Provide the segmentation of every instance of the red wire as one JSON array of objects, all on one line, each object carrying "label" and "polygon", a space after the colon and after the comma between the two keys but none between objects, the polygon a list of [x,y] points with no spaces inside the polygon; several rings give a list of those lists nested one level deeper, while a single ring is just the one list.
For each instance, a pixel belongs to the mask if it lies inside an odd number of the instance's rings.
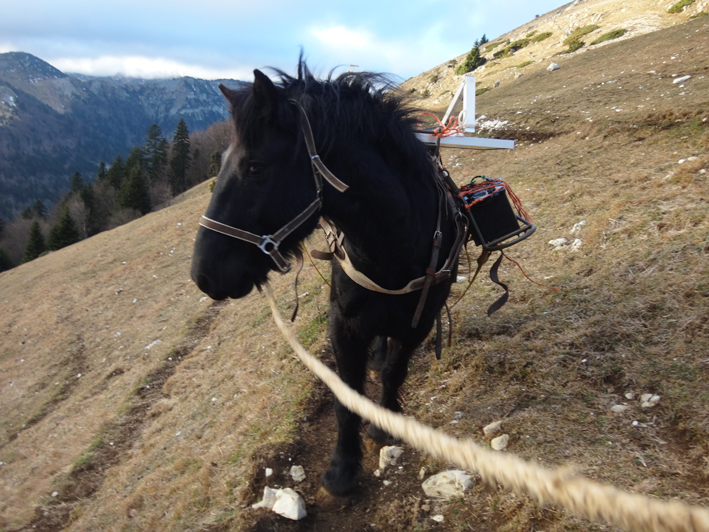
[{"label": "red wire", "polygon": [[433,117],[440,126],[440,127],[433,129],[432,135],[438,138],[442,138],[461,133],[459,126],[457,117],[449,116],[448,124],[444,125],[436,115],[428,112],[423,112],[418,115],[418,127],[421,131],[423,129],[421,124],[420,119],[424,115]]},{"label": "red wire", "polygon": [[502,255],[510,261],[514,263],[520,270],[527,279],[535,284],[555,291],[560,292],[560,288],[550,287],[548,286],[535,281],[530,278],[524,271],[520,264],[516,261],[507,256],[504,252],[505,251],[501,251]]}]

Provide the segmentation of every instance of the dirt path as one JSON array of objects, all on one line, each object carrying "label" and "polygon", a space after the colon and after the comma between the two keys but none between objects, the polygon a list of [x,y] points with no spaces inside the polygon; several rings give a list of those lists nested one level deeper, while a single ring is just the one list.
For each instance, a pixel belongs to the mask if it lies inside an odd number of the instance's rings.
[{"label": "dirt path", "polygon": [[[25,526],[12,532],[55,532],[63,529],[70,523],[72,513],[78,505],[92,498],[102,486],[108,470],[121,462],[123,457],[140,437],[140,433],[150,421],[149,412],[152,406],[164,396],[163,386],[174,373],[179,365],[199,341],[209,333],[210,326],[217,317],[226,302],[214,302],[194,324],[170,357],[166,358],[160,366],[145,377],[142,385],[135,389],[133,398],[126,413],[114,422],[108,424],[94,439],[90,448],[75,465],[64,484],[51,504],[37,507],[34,518]],[[68,396],[68,391],[62,390],[59,397]],[[107,380],[116,375],[108,375]],[[48,413],[43,411],[42,418]]]}]

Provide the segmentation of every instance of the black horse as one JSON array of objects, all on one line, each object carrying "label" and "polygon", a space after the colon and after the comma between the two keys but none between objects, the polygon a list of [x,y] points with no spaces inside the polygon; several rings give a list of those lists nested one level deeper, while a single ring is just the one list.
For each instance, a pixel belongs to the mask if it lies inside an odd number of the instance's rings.
[{"label": "black horse", "polygon": [[[225,154],[212,199],[196,239],[191,275],[201,290],[214,299],[240,298],[265,282],[271,269],[287,270],[286,258],[298,253],[298,244],[314,231],[321,216],[345,234],[344,249],[355,268],[381,287],[395,290],[420,277],[430,277],[423,302],[421,289],[398,296],[374,291],[354,283],[337,261],[333,261],[329,319],[329,330],[339,374],[348,385],[362,393],[369,356],[381,376],[382,390],[379,404],[393,411],[402,411],[396,395],[407,374],[407,364],[415,348],[425,340],[448,295],[460,240],[460,217],[449,198],[443,198],[436,167],[426,146],[416,138],[410,111],[383,76],[370,73],[345,73],[336,78],[316,79],[301,59],[297,79],[277,70],[280,80],[275,83],[256,69],[254,82],[235,90],[219,86],[231,105],[235,138]],[[336,403],[339,436],[328,470],[322,475],[322,485],[331,496],[347,496],[355,492],[362,454],[359,417]],[[388,434],[371,424],[367,433],[377,444],[387,442]]]}]

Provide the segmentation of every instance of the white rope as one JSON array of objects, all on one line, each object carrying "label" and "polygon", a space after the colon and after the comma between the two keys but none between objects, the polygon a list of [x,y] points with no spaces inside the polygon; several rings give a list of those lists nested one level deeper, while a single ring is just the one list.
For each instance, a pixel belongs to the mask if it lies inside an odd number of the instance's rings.
[{"label": "white rope", "polygon": [[527,462],[511,454],[495,452],[481,447],[469,439],[458,440],[435,430],[413,419],[385,409],[350,388],[332,371],[305,350],[281,318],[271,287],[267,282],[266,291],[276,325],[304,364],[323,381],[346,408],[391,434],[427,454],[456,464],[463,468],[476,471],[484,481],[494,485],[499,484],[519,494],[526,494],[537,500],[540,505],[552,503],[561,506],[573,514],[587,517],[595,521],[604,521],[630,531],[675,532],[709,532],[709,512],[706,508],[690,506],[678,501],[663,501],[625,492],[610,486],[600,484],[561,470],[551,471]]}]

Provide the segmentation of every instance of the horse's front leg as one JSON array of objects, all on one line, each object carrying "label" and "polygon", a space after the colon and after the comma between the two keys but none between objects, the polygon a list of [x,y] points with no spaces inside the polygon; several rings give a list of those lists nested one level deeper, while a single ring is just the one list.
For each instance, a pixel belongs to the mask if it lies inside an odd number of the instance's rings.
[{"label": "horse's front leg", "polygon": [[[402,408],[399,401],[398,390],[405,380],[408,372],[408,362],[414,350],[418,344],[405,343],[390,337],[388,344],[388,351],[381,368],[381,394],[379,404],[384,407],[394,412],[401,412]],[[392,438],[387,432],[371,423],[366,434],[378,445],[393,444]]]},{"label": "horse's front leg", "polygon": [[[357,488],[357,477],[361,464],[362,452],[360,430],[361,420],[359,416],[351,412],[336,399],[335,408],[338,425],[338,439],[327,470],[321,478],[322,485],[329,494],[339,497],[351,495]],[[330,336],[340,378],[350,387],[362,394],[364,385],[367,361],[367,348],[372,338],[365,338],[357,328],[345,323],[337,311],[331,307],[330,326]]]}]

